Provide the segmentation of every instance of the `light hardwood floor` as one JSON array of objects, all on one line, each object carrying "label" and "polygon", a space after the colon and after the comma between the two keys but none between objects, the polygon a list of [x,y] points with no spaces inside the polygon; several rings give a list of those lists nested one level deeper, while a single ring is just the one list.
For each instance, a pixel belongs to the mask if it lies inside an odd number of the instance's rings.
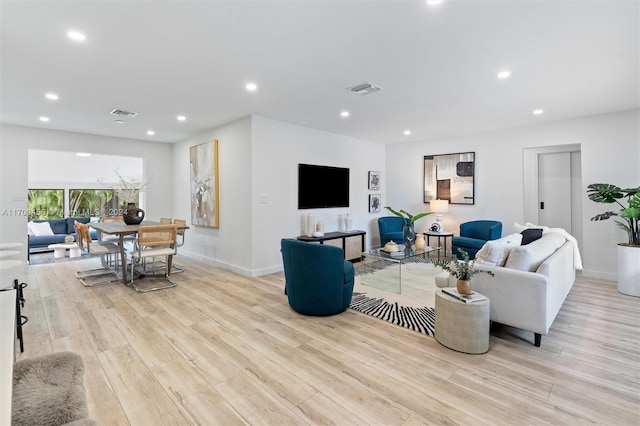
[{"label": "light hardwood floor", "polygon": [[18,360],[67,349],[83,355],[86,370],[84,377],[91,417],[104,425],[154,425],[317,424],[362,425],[466,424],[473,425],[578,424],[639,425],[640,419],[640,299],[618,294],[614,283],[579,278],[540,348],[533,347],[533,335],[504,327],[492,333],[489,353],[471,356],[447,349],[431,338],[351,310],[332,317],[305,317],[292,312],[283,293],[282,273],[251,279],[222,270],[180,255],[178,261],[187,271],[174,275],[178,287],[140,295],[120,282],[85,289],[73,275],[76,270],[95,266],[95,259],[29,267],[24,313],[30,318],[24,329],[25,351]]}]

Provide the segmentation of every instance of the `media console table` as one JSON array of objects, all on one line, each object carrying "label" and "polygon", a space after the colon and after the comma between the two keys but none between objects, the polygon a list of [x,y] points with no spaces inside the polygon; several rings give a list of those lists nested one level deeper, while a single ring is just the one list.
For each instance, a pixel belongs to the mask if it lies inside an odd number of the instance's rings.
[{"label": "media console table", "polygon": [[335,246],[343,249],[345,259],[354,262],[360,261],[362,258],[362,254],[365,250],[365,239],[366,231],[355,230],[354,231],[334,232],[325,233],[323,237],[316,237],[298,236],[297,240],[308,242],[313,242]]}]

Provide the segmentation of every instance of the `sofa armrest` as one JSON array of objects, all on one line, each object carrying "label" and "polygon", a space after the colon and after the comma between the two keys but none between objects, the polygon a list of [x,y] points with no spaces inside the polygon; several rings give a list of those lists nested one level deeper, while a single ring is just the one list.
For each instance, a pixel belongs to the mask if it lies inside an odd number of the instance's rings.
[{"label": "sofa armrest", "polygon": [[484,274],[479,274],[474,276],[471,281],[472,289],[490,298],[490,316],[492,321],[541,334],[547,334],[549,328],[553,319],[549,320],[548,313],[548,292],[549,278],[542,274],[489,265],[477,265],[478,268],[494,271],[494,277]]}]

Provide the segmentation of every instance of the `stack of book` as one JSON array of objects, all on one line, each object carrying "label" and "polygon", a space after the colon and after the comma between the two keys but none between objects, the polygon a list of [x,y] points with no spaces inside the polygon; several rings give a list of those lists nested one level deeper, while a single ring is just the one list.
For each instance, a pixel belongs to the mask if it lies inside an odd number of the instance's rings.
[{"label": "stack of book", "polygon": [[403,258],[404,256],[404,252],[400,250],[398,251],[393,252],[391,251],[385,251],[384,249],[380,249],[380,253],[381,253],[388,256],[392,258]]},{"label": "stack of book", "polygon": [[471,303],[480,301],[487,300],[487,297],[479,293],[473,292],[467,294],[463,294],[459,293],[455,287],[449,288],[442,288],[442,292],[459,300],[465,303]]}]

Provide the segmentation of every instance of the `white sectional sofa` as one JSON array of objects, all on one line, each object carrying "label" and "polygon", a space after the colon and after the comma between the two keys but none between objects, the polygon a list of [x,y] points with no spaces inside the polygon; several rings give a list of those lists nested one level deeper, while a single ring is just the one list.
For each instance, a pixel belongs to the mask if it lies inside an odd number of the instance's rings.
[{"label": "white sectional sofa", "polygon": [[[490,299],[490,317],[491,321],[534,332],[534,344],[539,348],[542,335],[546,335],[574,283],[576,266],[581,269],[577,248],[572,238],[560,232],[547,231],[538,239],[526,245],[520,245],[517,233],[488,243],[492,250],[485,250],[488,246],[479,251],[475,263],[476,267],[493,271],[495,275],[476,274],[471,281],[473,290],[485,295]],[[444,275],[435,281],[439,287],[456,287],[456,278]],[[481,257],[491,251],[488,261]]]}]

